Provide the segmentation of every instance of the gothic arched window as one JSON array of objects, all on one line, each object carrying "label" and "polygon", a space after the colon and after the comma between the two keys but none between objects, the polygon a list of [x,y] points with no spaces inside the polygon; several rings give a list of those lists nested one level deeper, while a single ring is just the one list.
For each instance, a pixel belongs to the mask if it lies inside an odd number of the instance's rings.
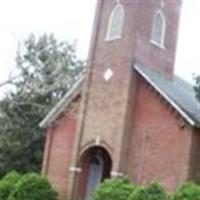
[{"label": "gothic arched window", "polygon": [[124,20],[124,9],[123,5],[118,3],[113,9],[110,15],[108,26],[106,37],[106,40],[112,40],[119,39],[121,36],[123,28]]},{"label": "gothic arched window", "polygon": [[157,11],[154,17],[152,33],[151,42],[161,47],[164,47],[164,42],[166,26],[166,22],[165,17],[162,11],[160,10],[158,11]]}]

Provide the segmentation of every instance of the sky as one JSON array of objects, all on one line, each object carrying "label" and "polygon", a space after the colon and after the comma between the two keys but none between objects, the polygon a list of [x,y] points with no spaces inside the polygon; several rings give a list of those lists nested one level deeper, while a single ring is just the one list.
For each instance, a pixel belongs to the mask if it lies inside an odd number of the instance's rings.
[{"label": "sky", "polygon": [[[1,0],[0,3],[0,77],[0,83],[8,79],[15,66],[14,61],[18,43],[21,42],[31,33],[39,35],[45,33],[53,33],[58,38],[62,40],[72,41],[77,40],[78,56],[83,59],[86,59],[87,57],[90,40],[95,9],[96,0],[16,0],[18,1],[8,0],[5,1]],[[200,53],[199,49],[200,43],[200,25],[199,21],[200,17],[200,0],[183,0],[182,16],[181,17],[180,26],[175,73],[184,79],[191,82],[192,80],[193,74],[200,74]],[[1,92],[6,90],[8,88],[0,88]]]},{"label": "sky", "polygon": [[183,2],[182,12],[181,16],[179,32],[179,36],[177,50],[175,69],[175,73],[184,79],[192,83],[194,75],[200,74],[200,52],[199,48],[200,44],[200,25],[199,21],[200,17],[200,1],[198,0],[182,0]]}]

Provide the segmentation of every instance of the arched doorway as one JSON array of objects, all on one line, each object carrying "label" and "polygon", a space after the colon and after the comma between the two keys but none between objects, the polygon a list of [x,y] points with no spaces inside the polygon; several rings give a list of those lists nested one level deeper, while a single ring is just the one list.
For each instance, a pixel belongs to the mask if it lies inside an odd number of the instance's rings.
[{"label": "arched doorway", "polygon": [[79,182],[78,187],[79,185],[78,193],[79,199],[87,200],[90,199],[91,194],[99,184],[101,182],[105,179],[110,177],[110,174],[112,166],[112,162],[109,154],[104,148],[100,147],[91,147],[83,153],[80,160],[80,164],[82,171],[80,174],[79,178]]}]

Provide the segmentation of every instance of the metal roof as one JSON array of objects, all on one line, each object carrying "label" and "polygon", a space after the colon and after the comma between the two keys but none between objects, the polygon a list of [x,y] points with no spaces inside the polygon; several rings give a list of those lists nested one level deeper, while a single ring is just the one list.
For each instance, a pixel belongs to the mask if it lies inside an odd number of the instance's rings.
[{"label": "metal roof", "polygon": [[170,104],[192,125],[195,126],[199,124],[200,122],[200,105],[198,101],[195,96],[195,92],[193,86],[187,82],[180,78],[176,76],[170,77],[161,72],[157,70],[158,71],[145,67],[144,67],[138,64],[134,64],[134,69],[153,86]]},{"label": "metal roof", "polygon": [[[192,85],[188,83],[180,78],[176,76],[170,77],[165,75],[160,71],[141,66],[138,63],[133,66],[134,70],[138,73],[148,82],[178,111],[187,122],[193,126],[196,126],[200,124],[200,105],[198,101],[195,96],[195,92]],[[82,85],[84,79],[83,75],[74,85],[71,89],[56,105],[46,116],[40,123],[39,126],[43,128],[47,128],[67,107],[73,99],[78,90],[79,92]]]}]

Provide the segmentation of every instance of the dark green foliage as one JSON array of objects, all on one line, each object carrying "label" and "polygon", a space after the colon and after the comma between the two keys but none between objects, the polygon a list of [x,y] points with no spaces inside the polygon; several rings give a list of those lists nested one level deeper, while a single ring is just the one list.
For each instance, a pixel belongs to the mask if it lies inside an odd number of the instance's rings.
[{"label": "dark green foliage", "polygon": [[14,85],[17,86],[17,90],[22,92],[23,91],[29,92],[43,96],[47,95],[51,101],[55,100],[55,101],[65,94],[68,89],[73,85],[75,80],[79,77],[85,67],[85,64],[77,58],[75,50],[75,45],[69,43],[65,41],[59,41],[52,35],[47,35],[45,34],[39,37],[37,37],[31,34],[21,47],[23,50],[17,52],[16,62],[17,64],[17,68],[22,76],[18,79],[14,81]]},{"label": "dark green foliage", "polygon": [[[195,80],[195,84],[194,88],[196,95],[196,97],[200,104],[200,75],[196,77]],[[200,118],[197,123],[198,128],[200,128]]]},{"label": "dark green foliage", "polygon": [[13,95],[4,99],[0,102],[0,106],[4,115],[0,121],[0,177],[10,171],[15,170],[23,173],[30,171],[40,171],[41,167],[42,154],[44,141],[44,134],[40,128],[39,130],[38,124],[45,114],[45,107],[38,107],[34,104],[40,104],[46,100],[41,97],[32,96],[27,95],[13,94]]},{"label": "dark green foliage", "polygon": [[200,103],[200,76],[197,76],[195,79],[195,83],[196,81],[194,89],[196,93],[196,97]]},{"label": "dark green foliage", "polygon": [[21,175],[16,172],[11,172],[9,173],[5,176],[3,178],[0,182],[0,200],[7,200],[8,197],[15,187],[16,183],[18,182],[21,177]]},{"label": "dark green foliage", "polygon": [[186,183],[182,185],[174,194],[172,200],[200,200],[200,186],[196,184],[192,183]]},{"label": "dark green foliage", "polygon": [[92,199],[97,200],[127,200],[127,199],[132,192],[134,191],[135,187],[134,185],[130,183],[127,179],[111,179],[103,182],[97,189],[94,194]]},{"label": "dark green foliage", "polygon": [[40,175],[35,174],[31,173],[33,174],[27,174],[22,177],[17,183],[15,186],[14,190],[11,193],[8,199],[9,200],[57,200],[57,194],[52,188],[50,184],[46,178],[40,176]]},{"label": "dark green foliage", "polygon": [[178,190],[173,193],[168,194],[165,190],[164,187],[157,182],[153,182],[149,184],[142,186],[136,186],[132,184],[126,179],[110,179],[112,180],[107,180],[99,186],[93,195],[93,200],[200,200],[200,187],[198,184],[192,183],[186,183],[181,186]]},{"label": "dark green foliage", "polygon": [[39,128],[39,123],[53,107],[63,96],[80,76],[83,72],[84,67],[84,63],[77,59],[74,44],[70,44],[65,41],[60,43],[53,35],[43,35],[38,38],[32,35],[26,39],[17,53],[16,63],[17,67],[17,72],[20,76],[8,82],[15,89],[9,92],[4,98],[0,100],[0,177],[10,171],[15,170],[23,173],[30,172],[39,172],[41,169],[42,158],[44,146],[44,137],[45,131]]},{"label": "dark green foliage", "polygon": [[141,186],[136,189],[129,197],[128,200],[167,200],[168,198],[168,196],[164,188],[158,183],[154,182],[150,184],[145,186]]},{"label": "dark green foliage", "polygon": [[15,183],[14,184],[21,178],[21,174],[19,174],[19,173],[15,171],[12,171],[10,172],[4,176],[1,180],[3,181],[7,181],[11,183]]}]

